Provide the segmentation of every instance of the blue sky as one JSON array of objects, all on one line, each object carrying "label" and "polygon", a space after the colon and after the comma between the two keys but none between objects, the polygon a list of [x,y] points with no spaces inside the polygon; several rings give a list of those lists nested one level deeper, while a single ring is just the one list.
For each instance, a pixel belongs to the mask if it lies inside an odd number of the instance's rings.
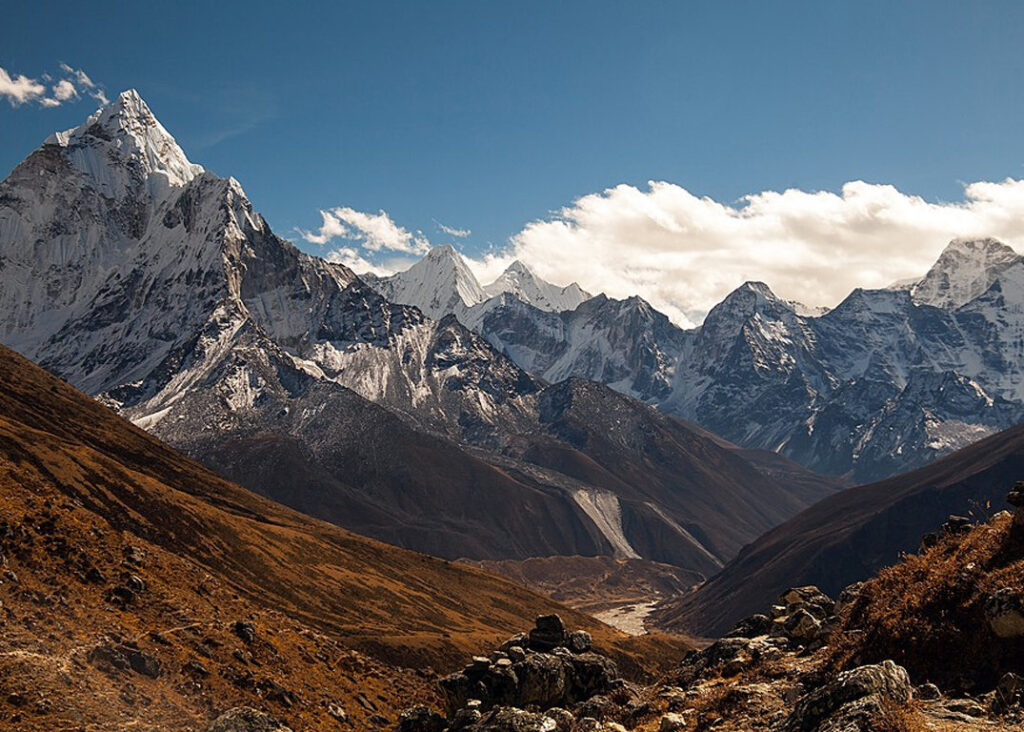
[{"label": "blue sky", "polygon": [[[434,222],[473,231],[460,245],[475,255],[578,198],[625,182],[643,188],[650,179],[672,182],[695,194],[731,204],[745,194],[790,188],[837,191],[848,180],[888,183],[932,201],[961,201],[965,182],[1024,178],[1024,2],[580,2],[150,3],[7,3],[0,31],[0,66],[12,75],[55,73],[61,61],[84,70],[111,94],[135,86],[195,162],[238,179],[275,229],[287,235],[320,225],[319,210],[343,205],[371,213],[384,209],[400,225],[440,243],[449,239]],[[96,105],[84,102],[49,109],[26,103],[14,109],[0,100],[0,168],[6,173],[51,131],[75,125]]]}]

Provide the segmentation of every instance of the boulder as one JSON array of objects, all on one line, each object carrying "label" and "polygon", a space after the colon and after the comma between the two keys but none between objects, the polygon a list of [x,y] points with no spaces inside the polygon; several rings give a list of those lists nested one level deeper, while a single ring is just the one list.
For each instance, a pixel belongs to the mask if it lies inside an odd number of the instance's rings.
[{"label": "boulder", "polygon": [[446,719],[436,712],[423,705],[401,712],[398,725],[398,732],[443,732],[448,729],[448,724]]},{"label": "boulder", "polygon": [[566,647],[572,652],[578,654],[585,653],[591,650],[592,644],[592,638],[590,633],[581,630],[577,630],[569,634],[566,641]]},{"label": "boulder", "polygon": [[499,646],[499,650],[506,653],[513,647],[527,648],[529,644],[529,638],[527,634],[523,633],[519,633],[511,637]]},{"label": "boulder", "polygon": [[735,627],[725,637],[734,637],[753,638],[758,636],[767,635],[772,631],[773,623],[772,619],[766,615],[758,613],[747,617],[739,621]]},{"label": "boulder", "polygon": [[541,651],[550,651],[556,647],[564,645],[566,640],[566,633],[564,623],[557,614],[538,616],[535,622],[535,627],[529,632],[529,647],[534,650]]},{"label": "boulder", "polygon": [[232,627],[233,632],[246,643],[250,644],[256,640],[256,631],[255,627],[252,623],[241,621],[236,621]]},{"label": "boulder", "polygon": [[1001,678],[996,687],[993,698],[993,709],[998,713],[1003,713],[1012,708],[1019,707],[1024,699],[1024,677],[1014,673],[1006,673]]},{"label": "boulder", "polygon": [[206,727],[205,732],[291,732],[291,730],[266,713],[247,707],[237,707],[227,711],[215,719]]},{"label": "boulder", "polygon": [[483,715],[479,709],[474,707],[467,707],[457,711],[453,717],[450,729],[455,730],[473,729],[476,724],[479,723]]},{"label": "boulder", "polygon": [[833,607],[833,614],[839,616],[853,606],[862,595],[864,587],[864,582],[856,582],[842,589]]},{"label": "boulder", "polygon": [[[912,689],[909,677],[905,669],[888,659],[879,664],[867,665],[840,673],[834,680],[812,691],[799,700],[784,725],[785,732],[814,732],[825,728],[825,723],[830,722],[829,728],[855,730],[866,729],[860,720],[869,718],[881,699],[904,703],[911,699]],[[840,717],[846,726],[836,726],[836,721]]]},{"label": "boulder", "polygon": [[685,717],[677,713],[670,713],[665,715],[661,718],[657,732],[680,732],[687,729],[688,725]]},{"label": "boulder", "polygon": [[556,732],[557,728],[555,720],[545,714],[527,712],[521,709],[508,707],[499,707],[483,717],[478,723],[471,727],[467,728],[477,732]]},{"label": "boulder", "polygon": [[161,673],[161,666],[159,662],[155,657],[140,650],[123,646],[122,651],[126,656],[132,670],[139,674],[154,678],[159,677]]},{"label": "boulder", "polygon": [[984,606],[984,613],[991,629],[995,635],[1005,639],[1024,637],[1024,601],[1015,591],[1009,588],[1003,588],[987,597]]},{"label": "boulder", "polygon": [[458,710],[466,706],[470,700],[482,699],[488,695],[487,689],[479,679],[473,680],[463,673],[455,673],[441,678],[438,682],[445,704],[445,710],[451,717]]},{"label": "boulder", "polygon": [[805,610],[819,620],[823,620],[834,613],[835,602],[815,586],[804,586],[789,589],[779,597],[778,604],[786,607],[786,614],[791,614],[799,609]]},{"label": "boulder", "polygon": [[120,648],[107,644],[100,644],[91,649],[87,656],[88,662],[101,671],[108,673],[112,673],[117,670],[126,670],[131,667],[127,657]]},{"label": "boulder", "polygon": [[684,686],[688,686],[700,679],[706,679],[717,675],[734,676],[746,667],[757,663],[777,647],[765,639],[737,638],[722,638],[699,652],[690,654],[683,660],[678,677],[680,683]]},{"label": "boulder", "polygon": [[522,662],[513,667],[519,683],[513,699],[506,698],[504,701],[520,706],[535,705],[542,708],[554,706],[562,706],[569,697],[568,660],[547,654],[537,653],[529,656]]},{"label": "boulder", "polygon": [[821,622],[816,617],[806,610],[801,608],[795,612],[785,621],[784,626],[787,637],[800,643],[809,644],[819,639],[823,634]]},{"label": "boulder", "polygon": [[941,527],[941,533],[944,535],[956,535],[965,533],[970,530],[972,523],[971,518],[959,515],[950,515],[945,523]]}]

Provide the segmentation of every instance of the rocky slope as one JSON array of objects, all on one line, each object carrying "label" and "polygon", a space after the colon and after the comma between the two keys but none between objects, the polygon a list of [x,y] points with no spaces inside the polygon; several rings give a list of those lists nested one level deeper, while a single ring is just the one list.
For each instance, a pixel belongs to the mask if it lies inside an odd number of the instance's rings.
[{"label": "rocky slope", "polygon": [[983,440],[921,469],[880,482],[846,490],[822,501],[770,531],[746,548],[718,574],[693,593],[664,602],[652,617],[661,627],[684,629],[698,634],[717,635],[726,631],[735,620],[754,611],[792,584],[814,584],[833,594],[852,582],[863,580],[917,548],[922,536],[943,522],[950,513],[984,518],[1004,507],[1005,486],[1024,473],[1024,426],[1019,426]]},{"label": "rocky slope", "polygon": [[628,639],[586,617],[495,576],[365,539],[253,495],[191,461],[7,349],[0,347],[0,590],[4,644],[0,657],[0,725],[5,729],[61,729],[73,724],[98,729],[194,729],[228,707],[245,704],[266,709],[300,729],[335,729],[343,718],[360,730],[384,727],[410,699],[437,699],[427,667],[439,669],[508,635],[536,615],[555,611],[591,633],[596,644],[634,673],[642,673],[653,639]]},{"label": "rocky slope", "polygon": [[[551,385],[529,374],[451,316],[433,321],[414,307],[392,303],[344,268],[305,254],[273,234],[234,179],[222,179],[191,163],[135,92],[127,92],[79,127],[51,138],[0,184],[0,338],[155,434],[258,492],[373,537],[449,557],[502,558],[549,554],[611,554],[674,561],[707,575],[745,543],[833,488],[809,475],[803,491],[793,491],[780,476],[762,474],[740,454],[597,385],[587,390],[592,408],[584,432],[563,424],[551,404],[579,390],[579,386]],[[457,300],[480,296],[452,251],[441,249],[418,265],[416,283],[439,284]],[[500,286],[554,302],[558,293],[520,267],[512,267]],[[625,413],[631,434],[612,441],[602,438]],[[646,464],[657,465],[657,481],[646,480]]]},{"label": "rocky slope", "polygon": [[1024,419],[1024,325],[1020,308],[1024,298],[1024,260],[1008,247],[992,239],[952,241],[924,279],[887,290],[857,290],[830,312],[812,312],[778,297],[764,283],[746,282],[711,310],[701,327],[684,332],[638,297],[616,302],[600,295],[568,311],[550,312],[508,293],[457,311],[456,315],[524,369],[551,382],[574,376],[598,381],[677,416],[692,420],[742,446],[778,452],[820,473],[842,476],[852,482],[867,482],[912,469]]},{"label": "rocky slope", "polygon": [[[1024,667],[1020,651],[1024,638],[1024,590],[1020,582],[1024,550],[1024,508],[1013,515],[1005,512],[976,527],[953,522],[925,548],[868,581],[845,587],[835,600],[812,585],[784,590],[765,611],[743,618],[725,637],[693,653],[654,685],[640,686],[621,680],[612,661],[592,651],[585,634],[569,631],[557,616],[539,617],[533,629],[510,638],[488,656],[475,657],[462,671],[440,679],[441,706],[421,706],[402,713],[402,732],[545,730],[569,732],[634,730],[666,732],[717,730],[792,732],[917,732],[925,730],[1016,730],[1024,728]],[[1024,507],[1024,482],[1009,494],[1010,503]]]}]

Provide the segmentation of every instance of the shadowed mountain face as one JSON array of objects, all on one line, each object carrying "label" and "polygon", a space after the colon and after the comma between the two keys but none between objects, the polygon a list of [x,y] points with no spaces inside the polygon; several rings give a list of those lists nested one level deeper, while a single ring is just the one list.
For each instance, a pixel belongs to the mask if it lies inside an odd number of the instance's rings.
[{"label": "shadowed mountain face", "polygon": [[[76,129],[53,136],[0,186],[0,338],[159,437],[255,491],[374,538],[448,557],[513,558],[550,554],[641,556],[709,574],[757,535],[834,489],[834,483],[805,473],[804,490],[794,492],[780,476],[763,474],[740,453],[603,386],[546,385],[451,316],[432,321],[414,307],[392,303],[345,269],[303,253],[273,233],[233,179],[221,179],[192,164],[136,93],[127,92]],[[553,289],[520,267],[509,271],[500,287],[551,302],[580,293]],[[441,251],[423,268],[445,270],[455,253]],[[457,267],[449,283],[464,283]]]},{"label": "shadowed mountain face", "polygon": [[1024,472],[1024,426],[1019,426],[985,439],[921,469],[874,484],[852,488],[825,499],[772,530],[747,547],[717,575],[694,592],[664,602],[654,616],[658,626],[711,635],[726,633],[739,618],[764,609],[787,587],[813,584],[834,595],[848,584],[868,578],[883,567],[895,563],[902,553],[916,551],[922,536],[937,529],[951,513],[985,518],[1006,507],[1005,492]]},{"label": "shadowed mountain face", "polygon": [[[643,641],[626,639],[596,622],[490,574],[365,539],[252,494],[186,458],[6,348],[0,347],[0,551],[4,558],[5,653],[0,658],[5,693],[0,704],[0,725],[30,711],[42,728],[57,729],[74,721],[115,728],[136,719],[160,729],[194,728],[218,710],[240,704],[267,706],[302,729],[331,729],[338,724],[328,706],[341,706],[357,728],[368,727],[374,710],[391,717],[414,700],[434,701],[432,679],[397,666],[445,668],[528,626],[538,613],[558,612],[575,626],[584,627],[632,673],[642,673]],[[139,660],[140,671],[109,669],[109,649]],[[29,699],[49,699],[37,710],[27,710],[7,696],[33,686]],[[256,640],[246,640],[235,622],[251,623]],[[374,709],[358,703],[358,695],[374,698]],[[140,705],[140,696],[160,703]]]}]

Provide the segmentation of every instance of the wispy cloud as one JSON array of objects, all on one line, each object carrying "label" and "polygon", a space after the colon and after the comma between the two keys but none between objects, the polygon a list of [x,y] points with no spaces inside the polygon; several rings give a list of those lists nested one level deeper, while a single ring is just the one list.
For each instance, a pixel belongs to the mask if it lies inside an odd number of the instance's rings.
[{"label": "wispy cloud", "polygon": [[46,85],[37,80],[21,75],[12,76],[0,66],[0,95],[6,98],[13,107],[37,100],[45,96],[47,89]]},{"label": "wispy cloud", "polygon": [[59,65],[61,73],[55,77],[48,73],[42,73],[38,79],[21,74],[12,74],[0,66],[0,98],[5,98],[13,108],[32,103],[44,108],[51,108],[80,99],[84,96],[90,97],[104,105],[109,103],[103,88],[92,80],[84,70],[75,68],[63,62]]},{"label": "wispy cloud", "polygon": [[468,229],[462,229],[448,226],[440,222],[435,219],[434,222],[438,229],[442,232],[450,236],[458,238],[467,238],[472,232]]},{"label": "wispy cloud", "polygon": [[321,245],[325,245],[335,239],[345,239],[360,243],[360,247],[369,252],[379,252],[384,251],[420,254],[426,253],[430,247],[430,241],[420,232],[411,232],[397,225],[383,209],[376,214],[363,212],[347,207],[338,207],[327,210],[321,210],[322,224],[318,231],[314,232],[299,230],[300,235],[308,242]]}]

